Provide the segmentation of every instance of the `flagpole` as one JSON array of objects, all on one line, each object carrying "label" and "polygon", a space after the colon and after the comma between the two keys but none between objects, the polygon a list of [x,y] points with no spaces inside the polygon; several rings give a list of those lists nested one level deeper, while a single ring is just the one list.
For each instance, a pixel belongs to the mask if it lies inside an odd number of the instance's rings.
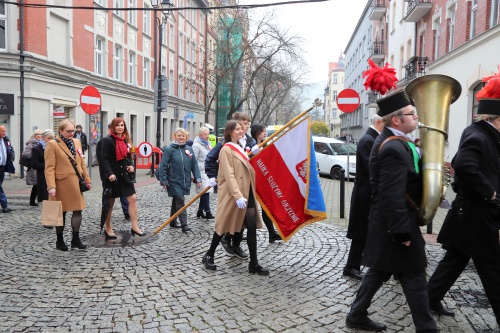
[{"label": "flagpole", "polygon": [[312,106],[295,117],[288,122],[282,127],[271,135],[258,145],[259,148],[266,145],[267,143],[287,128],[294,123],[304,116],[316,107],[322,105],[322,102],[318,99],[317,98],[314,102],[313,106]]}]

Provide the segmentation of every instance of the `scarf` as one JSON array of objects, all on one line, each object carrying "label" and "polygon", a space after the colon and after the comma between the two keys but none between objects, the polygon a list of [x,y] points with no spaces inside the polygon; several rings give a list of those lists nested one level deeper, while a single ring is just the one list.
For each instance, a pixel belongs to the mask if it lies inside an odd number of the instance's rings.
[{"label": "scarf", "polygon": [[73,140],[72,138],[68,139],[67,139],[60,133],[59,132],[59,136],[64,143],[65,143],[72,154],[75,159],[76,157],[76,151]]},{"label": "scarf", "polygon": [[118,161],[122,160],[126,158],[128,153],[128,147],[124,140],[126,139],[122,136],[120,137],[113,133],[110,133],[111,136],[116,139],[116,161]]},{"label": "scarf", "polygon": [[46,142],[44,140],[40,140],[40,142],[39,142],[43,149],[45,149],[46,145]]},{"label": "scarf", "polygon": [[209,141],[207,140],[205,140],[200,137],[198,137],[199,142],[204,145],[209,149],[211,149],[211,145]]}]

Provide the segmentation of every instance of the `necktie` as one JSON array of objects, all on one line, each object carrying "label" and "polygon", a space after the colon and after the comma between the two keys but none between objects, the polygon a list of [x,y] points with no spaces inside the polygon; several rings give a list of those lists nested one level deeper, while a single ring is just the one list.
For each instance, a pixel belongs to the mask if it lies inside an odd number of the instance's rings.
[{"label": "necktie", "polygon": [[409,147],[410,147],[413,154],[413,157],[414,165],[417,175],[419,172],[419,159],[420,157],[418,152],[417,151],[415,144],[412,142],[408,142]]},{"label": "necktie", "polygon": [[2,137],[0,140],[0,164],[1,166],[6,165],[6,148],[4,143],[4,139]]}]

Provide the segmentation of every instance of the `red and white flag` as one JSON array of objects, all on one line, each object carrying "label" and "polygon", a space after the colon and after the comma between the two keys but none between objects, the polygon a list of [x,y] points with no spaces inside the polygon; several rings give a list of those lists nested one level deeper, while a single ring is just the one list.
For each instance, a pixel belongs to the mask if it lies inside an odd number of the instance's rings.
[{"label": "red and white flag", "polygon": [[256,188],[257,198],[262,207],[273,221],[284,241],[291,238],[296,231],[309,224],[326,219],[326,210],[323,196],[316,167],[316,161],[310,129],[310,121],[308,116],[296,126],[288,130],[284,134],[254,157],[250,161],[256,172]]}]

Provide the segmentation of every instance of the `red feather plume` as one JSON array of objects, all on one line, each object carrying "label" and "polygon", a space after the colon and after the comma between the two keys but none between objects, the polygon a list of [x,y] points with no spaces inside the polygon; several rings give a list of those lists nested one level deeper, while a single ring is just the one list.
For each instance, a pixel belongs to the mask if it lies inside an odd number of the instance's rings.
[{"label": "red feather plume", "polygon": [[483,82],[487,82],[485,86],[475,95],[478,100],[484,98],[492,98],[499,99],[500,97],[500,65],[498,66],[499,70],[499,73],[482,79]]},{"label": "red feather plume", "polygon": [[378,91],[381,95],[385,95],[388,91],[396,87],[396,83],[398,80],[396,76],[396,70],[390,66],[387,62],[383,68],[378,67],[371,59],[368,59],[368,62],[371,68],[363,72],[362,77],[364,78],[366,77],[364,84],[365,88],[374,91]]}]

